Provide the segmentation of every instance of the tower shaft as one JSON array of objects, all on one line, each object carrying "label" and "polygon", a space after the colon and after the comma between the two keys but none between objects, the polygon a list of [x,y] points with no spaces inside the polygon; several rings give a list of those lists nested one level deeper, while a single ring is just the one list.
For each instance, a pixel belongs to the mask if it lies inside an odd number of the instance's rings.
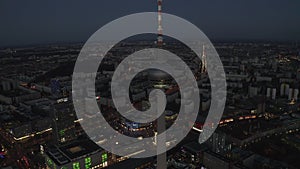
[{"label": "tower shaft", "polygon": [[162,29],[163,31],[162,26],[162,0],[158,0],[157,3],[158,1],[158,29],[157,44],[158,46],[162,46],[163,44],[163,38]]},{"label": "tower shaft", "polygon": [[203,45],[202,56],[202,62],[201,73],[206,73],[207,71],[207,60],[206,56],[205,45]]}]

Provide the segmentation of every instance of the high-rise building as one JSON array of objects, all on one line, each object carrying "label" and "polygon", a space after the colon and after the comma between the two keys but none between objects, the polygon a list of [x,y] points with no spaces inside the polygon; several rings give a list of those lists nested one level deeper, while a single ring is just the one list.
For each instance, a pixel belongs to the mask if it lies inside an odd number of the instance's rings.
[{"label": "high-rise building", "polygon": [[0,87],[0,91],[8,91],[16,89],[18,85],[17,83],[18,82],[10,79],[2,78],[0,80],[1,80]]},{"label": "high-rise building", "polygon": [[288,96],[290,91],[290,85],[285,83],[283,83],[282,85],[281,83],[280,90],[280,96]]},{"label": "high-rise building", "polygon": [[291,88],[289,89],[288,100],[292,100],[293,96],[293,89]]},{"label": "high-rise building", "polygon": [[294,95],[294,100],[297,101],[298,100],[299,90],[300,89],[294,89],[294,93],[293,97]]},{"label": "high-rise building", "polygon": [[254,85],[250,85],[252,86],[249,86],[248,91],[249,97],[253,97],[258,95],[258,86]]},{"label": "high-rise building", "polygon": [[276,88],[273,88],[272,91],[272,99],[275,100],[276,99],[276,95],[277,91]]},{"label": "high-rise building", "polygon": [[231,149],[231,145],[227,143],[226,142],[226,134],[219,132],[214,132],[216,133],[212,133],[214,134],[209,138],[207,143],[211,150],[216,153],[221,153],[229,151]]},{"label": "high-rise building", "polygon": [[50,115],[52,119],[52,126],[53,130],[54,138],[56,142],[62,144],[68,141],[69,141],[73,140],[77,138],[76,133],[75,123],[76,117],[75,112],[73,106],[71,102],[63,102],[65,103],[60,103],[54,104],[51,110]]}]

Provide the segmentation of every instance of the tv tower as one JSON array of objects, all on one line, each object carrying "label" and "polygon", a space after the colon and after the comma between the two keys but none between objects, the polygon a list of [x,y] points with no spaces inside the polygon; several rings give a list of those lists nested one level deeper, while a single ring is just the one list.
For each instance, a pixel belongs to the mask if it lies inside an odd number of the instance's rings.
[{"label": "tv tower", "polygon": [[158,33],[157,40],[157,44],[160,48],[163,44],[163,40],[162,29],[163,31],[162,26],[162,0],[160,0],[156,1],[158,2]]},{"label": "tv tower", "polygon": [[202,58],[202,59],[201,73],[207,73],[207,61],[206,58],[207,60],[206,56],[205,45],[203,45]]}]

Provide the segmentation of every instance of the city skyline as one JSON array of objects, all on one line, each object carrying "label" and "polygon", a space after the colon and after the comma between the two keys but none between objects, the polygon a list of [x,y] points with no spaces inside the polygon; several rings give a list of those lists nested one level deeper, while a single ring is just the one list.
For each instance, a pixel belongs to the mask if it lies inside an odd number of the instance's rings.
[{"label": "city skyline", "polygon": [[[107,23],[122,16],[139,12],[157,12],[157,7],[153,1],[147,1],[143,2],[135,0],[128,2],[114,0],[105,2],[95,1],[84,2],[82,1],[65,1],[63,2],[55,0],[50,2],[28,1],[24,2],[8,1],[4,1],[0,2],[0,18],[3,22],[0,32],[1,39],[0,44],[1,47],[55,43],[84,42],[98,29]],[[187,3],[179,0],[173,0],[172,2],[164,1],[164,5],[163,12],[173,14],[188,20],[200,28],[210,39],[215,40],[226,41],[249,40],[290,41],[295,42],[300,40],[300,17],[297,13],[300,2],[294,1],[262,1],[241,2],[232,0],[224,2],[204,1],[192,0]]]},{"label": "city skyline", "polygon": [[245,2],[234,0],[221,1],[201,0],[154,0],[150,1],[132,0],[128,1],[112,0],[105,2],[97,0],[86,1],[78,0],[41,2],[36,0],[21,1],[0,1],[0,20],[4,23],[0,28],[0,169],[118,169],[122,168],[137,169],[299,169],[300,139],[300,46],[300,17],[298,10],[300,2],[274,0]]}]

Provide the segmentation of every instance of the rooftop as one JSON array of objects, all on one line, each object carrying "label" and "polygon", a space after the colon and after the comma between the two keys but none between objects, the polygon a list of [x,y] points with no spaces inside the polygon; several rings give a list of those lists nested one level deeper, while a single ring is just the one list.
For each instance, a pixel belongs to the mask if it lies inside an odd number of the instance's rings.
[{"label": "rooftop", "polygon": [[84,156],[89,154],[93,154],[97,152],[102,150],[99,146],[92,141],[88,139],[83,140],[77,141],[76,141],[66,145],[58,147],[59,146],[54,146],[49,148],[49,152],[48,150],[47,153],[48,157],[52,159],[56,164],[61,165],[67,164],[67,163]]},{"label": "rooftop", "polygon": [[192,143],[185,144],[183,147],[190,151],[194,152],[195,153],[202,152],[206,150],[207,148],[208,147],[202,144],[197,143],[199,142],[190,142]]}]

